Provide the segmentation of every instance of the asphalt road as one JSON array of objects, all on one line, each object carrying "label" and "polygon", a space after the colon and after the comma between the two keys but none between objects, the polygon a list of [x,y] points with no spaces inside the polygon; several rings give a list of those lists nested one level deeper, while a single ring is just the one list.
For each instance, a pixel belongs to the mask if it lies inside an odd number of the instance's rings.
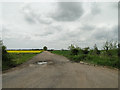
[{"label": "asphalt road", "polygon": [[[2,83],[3,88],[117,88],[118,86],[118,71],[114,69],[104,68],[106,67],[96,66],[86,65],[78,63],[73,63],[71,62],[66,58],[62,56],[53,54],[49,52],[46,51],[40,54],[39,54],[29,61],[24,64],[5,73],[3,73],[3,85]],[[47,61],[48,63],[49,64],[40,65],[36,63],[38,61]]]}]

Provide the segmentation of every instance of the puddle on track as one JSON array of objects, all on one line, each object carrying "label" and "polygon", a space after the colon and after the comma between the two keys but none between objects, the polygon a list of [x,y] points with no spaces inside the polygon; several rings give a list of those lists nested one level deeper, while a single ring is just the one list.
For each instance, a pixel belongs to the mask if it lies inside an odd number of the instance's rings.
[{"label": "puddle on track", "polygon": [[35,63],[39,65],[47,64],[49,62],[45,61],[39,61]]},{"label": "puddle on track", "polygon": [[53,65],[55,63],[52,61],[38,61],[33,64],[40,65]]}]

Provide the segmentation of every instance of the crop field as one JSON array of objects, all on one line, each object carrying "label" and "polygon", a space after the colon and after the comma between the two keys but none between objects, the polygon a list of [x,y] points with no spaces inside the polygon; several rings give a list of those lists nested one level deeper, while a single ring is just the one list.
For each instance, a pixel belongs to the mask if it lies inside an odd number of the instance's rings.
[{"label": "crop field", "polygon": [[43,50],[7,50],[8,53],[39,53],[43,52]]}]

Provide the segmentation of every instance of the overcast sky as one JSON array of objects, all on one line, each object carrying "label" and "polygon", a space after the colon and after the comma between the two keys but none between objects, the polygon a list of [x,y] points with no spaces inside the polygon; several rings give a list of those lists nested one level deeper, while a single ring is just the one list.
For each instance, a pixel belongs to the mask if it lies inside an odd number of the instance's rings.
[{"label": "overcast sky", "polygon": [[109,2],[96,3],[92,2],[88,3],[88,2],[84,3],[78,2],[51,2],[45,3],[47,2],[27,3],[16,3],[12,2],[10,3],[2,3],[2,22],[0,21],[3,24],[2,29],[2,37],[4,44],[5,45],[6,45],[8,49],[13,48],[41,48],[46,45],[48,48],[52,49],[67,49],[70,44],[74,44],[80,47],[85,47],[89,46],[91,47],[96,43],[99,48],[101,48],[103,44],[106,40],[110,40],[117,41],[118,37],[118,4],[117,2],[113,2],[109,3]]}]

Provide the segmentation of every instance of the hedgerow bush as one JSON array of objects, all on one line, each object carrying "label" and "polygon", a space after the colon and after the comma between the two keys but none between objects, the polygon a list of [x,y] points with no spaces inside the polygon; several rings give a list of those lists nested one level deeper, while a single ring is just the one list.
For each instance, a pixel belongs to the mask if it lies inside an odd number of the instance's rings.
[{"label": "hedgerow bush", "polygon": [[76,46],[75,48],[75,46],[71,44],[71,46],[67,47],[70,49],[71,53],[71,55],[78,55],[79,51],[79,47]]},{"label": "hedgerow bush", "polygon": [[[67,57],[71,60],[77,62],[83,61],[86,62],[94,64],[106,66],[110,66],[112,67],[119,68],[120,70],[120,59],[119,61],[120,57],[120,43],[118,47],[116,43],[117,42],[110,42],[112,41],[108,42],[108,41],[104,43],[103,48],[104,49],[100,50],[98,49],[96,43],[93,49],[91,49],[88,47],[82,49],[79,47],[73,45],[69,46],[69,50],[65,52],[66,51],[59,51],[55,52],[55,53],[66,56]],[[54,54],[54,51],[53,52]]]},{"label": "hedgerow bush", "polygon": [[13,67],[14,65],[12,59],[12,58],[9,54],[8,52],[7,54],[6,48],[3,44],[2,49],[2,70],[7,69],[10,67]]}]

